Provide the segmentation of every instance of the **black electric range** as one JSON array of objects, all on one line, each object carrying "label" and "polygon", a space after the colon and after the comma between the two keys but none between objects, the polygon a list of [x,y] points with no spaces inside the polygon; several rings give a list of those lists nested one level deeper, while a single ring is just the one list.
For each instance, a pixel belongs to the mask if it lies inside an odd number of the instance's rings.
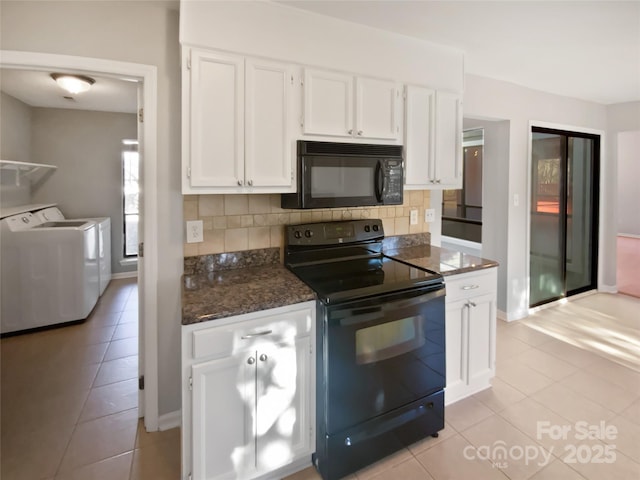
[{"label": "black electric range", "polygon": [[444,426],[445,349],[444,302],[445,291],[443,277],[437,273],[413,267],[382,255],[383,226],[379,219],[290,225],[286,227],[285,265],[315,291],[318,297],[316,341],[316,451],[312,460],[324,480],[341,478],[429,435],[436,435]]}]

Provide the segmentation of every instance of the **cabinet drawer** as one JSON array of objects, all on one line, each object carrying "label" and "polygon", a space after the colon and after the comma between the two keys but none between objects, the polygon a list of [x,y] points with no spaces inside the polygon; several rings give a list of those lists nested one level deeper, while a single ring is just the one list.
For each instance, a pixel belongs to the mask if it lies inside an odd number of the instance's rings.
[{"label": "cabinet drawer", "polygon": [[257,348],[266,342],[270,343],[293,342],[296,337],[308,335],[311,331],[312,319],[312,314],[310,309],[298,311],[265,316],[260,319],[236,322],[219,327],[213,327],[193,332],[192,355],[195,360],[205,357],[212,358],[222,358],[238,352],[245,351]]},{"label": "cabinet drawer", "polygon": [[475,272],[467,273],[445,277],[446,297],[447,302],[454,301],[463,298],[490,293],[495,293],[497,289],[497,275],[495,267],[479,272]]}]

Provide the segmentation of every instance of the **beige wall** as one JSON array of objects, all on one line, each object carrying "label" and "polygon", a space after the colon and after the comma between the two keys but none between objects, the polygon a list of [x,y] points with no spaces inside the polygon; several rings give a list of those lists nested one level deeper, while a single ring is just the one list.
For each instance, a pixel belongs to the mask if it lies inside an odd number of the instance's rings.
[{"label": "beige wall", "polygon": [[136,265],[121,266],[120,262],[123,258],[122,165],[122,139],[137,139],[137,119],[135,114],[48,108],[34,108],[32,118],[32,157],[34,162],[56,165],[58,169],[38,188],[32,188],[32,203],[56,203],[67,218],[99,217],[111,217],[112,272],[117,273],[136,270]]},{"label": "beige wall", "polygon": [[0,159],[25,162],[31,162],[36,161],[31,159],[31,122],[32,110],[30,106],[15,98],[1,91],[0,100]]},{"label": "beige wall", "polygon": [[[334,220],[370,218],[382,218],[386,235],[429,232],[429,224],[424,222],[424,210],[430,206],[430,191],[404,191],[404,202],[403,206],[333,209],[303,210],[280,209],[280,195],[189,195],[184,197],[184,220],[203,220],[204,234],[204,243],[184,244],[184,256],[192,256],[260,248],[283,246],[283,225]],[[412,209],[418,209],[418,225],[410,225],[409,216]]]}]

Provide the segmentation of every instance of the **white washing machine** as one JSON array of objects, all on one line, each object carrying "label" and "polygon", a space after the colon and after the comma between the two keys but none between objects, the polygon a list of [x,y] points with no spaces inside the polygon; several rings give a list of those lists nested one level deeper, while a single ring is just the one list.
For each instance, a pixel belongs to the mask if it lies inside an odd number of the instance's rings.
[{"label": "white washing machine", "polygon": [[84,319],[90,314],[99,297],[99,274],[97,252],[97,224],[92,221],[43,222],[30,211],[0,219],[1,251],[1,312],[0,333],[8,333]]},{"label": "white washing machine", "polygon": [[60,210],[55,206],[42,209],[35,212],[35,215],[44,222],[57,221],[66,221],[87,220],[96,222],[98,227],[98,253],[99,271],[100,295],[103,294],[111,279],[112,272],[111,263],[111,224],[110,217],[103,217],[76,219],[66,219]]}]

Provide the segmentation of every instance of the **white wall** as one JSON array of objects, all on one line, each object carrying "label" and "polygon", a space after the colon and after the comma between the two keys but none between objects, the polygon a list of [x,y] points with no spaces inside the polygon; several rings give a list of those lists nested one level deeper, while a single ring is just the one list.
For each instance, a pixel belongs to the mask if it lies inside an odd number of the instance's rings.
[{"label": "white wall", "polygon": [[610,141],[608,147],[609,154],[617,159],[617,170],[612,173],[618,184],[618,194],[617,201],[607,213],[612,217],[618,233],[624,233],[636,235],[640,235],[640,216],[638,210],[640,191],[637,186],[637,180],[640,176],[640,160],[637,139],[640,134],[640,102],[630,102],[607,106],[608,129]]},{"label": "white wall", "polygon": [[[506,264],[501,262],[502,274],[506,275],[506,312],[509,320],[526,317],[528,309],[528,260],[527,242],[528,222],[529,155],[530,121],[546,122],[571,127],[607,131],[607,108],[603,105],[533,90],[505,82],[466,74],[465,79],[464,110],[466,117],[483,118],[509,121],[509,151],[508,176],[499,182],[504,189],[503,182],[508,182],[507,190],[497,194],[503,198],[506,217],[499,220],[507,225]],[[601,271],[600,282],[609,285],[615,285],[615,247],[610,248],[611,237],[615,235],[615,226],[610,219],[605,216],[599,220],[606,240],[601,246],[600,257]],[[605,181],[610,178],[612,160],[605,155],[601,159],[601,171],[605,182],[601,192],[602,207],[606,210],[614,202],[615,184]],[[514,206],[514,195],[519,196],[519,206]],[[504,253],[504,245],[497,246]]]},{"label": "white wall", "polygon": [[34,162],[56,165],[59,169],[37,188],[32,188],[32,203],[56,203],[67,218],[97,217],[111,217],[112,273],[118,273],[136,270],[136,265],[121,266],[120,262],[123,258],[122,163],[122,139],[137,139],[137,119],[135,114],[103,112],[48,108],[33,108],[32,123],[32,157]]},{"label": "white wall", "polygon": [[508,226],[508,192],[510,129],[509,120],[495,121],[483,119],[464,118],[464,128],[483,128],[484,132],[483,163],[483,182],[482,241],[482,257],[498,261],[500,265],[498,269],[498,293],[497,297],[498,309],[502,312],[507,312],[507,304]]},{"label": "white wall", "polygon": [[640,214],[638,210],[640,206],[640,190],[638,187],[638,181],[640,177],[640,131],[621,132],[617,134],[618,168],[618,228],[617,233],[626,235],[630,235],[640,237]]},{"label": "white wall", "polygon": [[116,60],[158,66],[157,198],[158,202],[158,279],[146,279],[157,282],[158,295],[159,413],[164,414],[180,409],[180,278],[183,263],[182,246],[182,198],[180,192],[180,73],[178,31],[178,12],[168,8],[166,2],[129,1],[125,2],[79,1],[24,2],[1,1],[0,40],[2,49],[72,55]]},{"label": "white wall", "polygon": [[0,97],[0,159],[24,162],[32,162],[31,155],[31,122],[32,110],[30,106],[2,91]]},{"label": "white wall", "polygon": [[[32,162],[31,155],[31,120],[32,110],[30,106],[3,92],[0,92],[0,159],[24,162]],[[3,171],[0,177],[1,186],[0,191],[0,207],[6,207],[25,204],[29,203],[31,194],[30,185],[28,181],[16,186],[15,171]]]}]

